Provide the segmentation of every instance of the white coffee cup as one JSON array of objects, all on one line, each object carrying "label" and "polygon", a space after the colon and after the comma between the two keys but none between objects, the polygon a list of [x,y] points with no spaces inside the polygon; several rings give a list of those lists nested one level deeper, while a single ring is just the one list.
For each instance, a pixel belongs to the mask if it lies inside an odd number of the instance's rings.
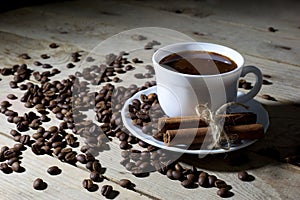
[{"label": "white coffee cup", "polygon": [[[256,66],[244,66],[244,59],[240,53],[230,48],[220,45],[210,43],[192,42],[187,42],[185,43],[178,43],[169,45],[159,49],[153,55],[152,59],[156,75],[157,89],[158,99],[163,110],[169,117],[180,116],[196,115],[195,107],[199,104],[203,104],[207,103],[213,111],[217,109],[224,104],[228,102],[246,102],[252,99],[259,91],[262,85],[262,73]],[[201,51],[218,53],[229,58],[237,64],[237,68],[231,71],[224,73],[218,73],[211,75],[194,75],[177,72],[166,68],[159,64],[162,59],[173,53],[183,52],[181,51]],[[237,96],[238,90],[238,82],[240,77],[244,77],[247,73],[252,73],[256,76],[256,80],[255,84],[251,90],[245,94]]]}]

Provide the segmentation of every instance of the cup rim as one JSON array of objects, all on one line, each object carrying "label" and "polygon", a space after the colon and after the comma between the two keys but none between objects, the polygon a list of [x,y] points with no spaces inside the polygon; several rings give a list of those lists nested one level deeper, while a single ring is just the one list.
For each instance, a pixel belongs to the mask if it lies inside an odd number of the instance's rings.
[{"label": "cup rim", "polygon": [[[161,70],[177,75],[180,75],[185,77],[204,78],[217,77],[221,77],[229,75],[235,73],[241,69],[243,67],[244,63],[244,57],[237,51],[236,50],[229,47],[213,43],[199,42],[182,42],[178,43],[174,43],[163,47],[158,49],[152,56],[152,62],[154,63],[161,68]],[[163,67],[158,63],[160,62],[156,60],[156,56],[158,55],[160,51],[169,49],[169,48],[178,46],[183,45],[195,45],[193,44],[206,45],[212,45],[220,47],[233,52],[234,53],[241,59],[241,63],[239,64],[235,63],[237,64],[237,68],[228,72],[216,74],[206,75],[201,75],[186,74],[175,71],[170,70]],[[227,56],[219,52],[214,52],[225,56]],[[234,61],[236,60],[235,58],[235,60],[230,57],[228,57]],[[215,51],[210,51],[213,52]]]}]

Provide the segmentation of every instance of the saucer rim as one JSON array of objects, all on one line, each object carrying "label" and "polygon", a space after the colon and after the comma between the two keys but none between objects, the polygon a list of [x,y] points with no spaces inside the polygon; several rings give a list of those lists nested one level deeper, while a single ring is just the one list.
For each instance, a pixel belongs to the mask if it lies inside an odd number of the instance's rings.
[{"label": "saucer rim", "polygon": [[[246,147],[256,142],[258,140],[243,140],[243,144],[236,146],[230,148],[229,150],[221,149],[202,150],[200,149],[195,150],[189,149],[184,149],[174,146],[170,146],[172,147],[167,146],[161,141],[156,140],[150,135],[149,135],[142,133],[141,129],[133,125],[131,121],[133,121],[127,116],[129,115],[128,106],[131,102],[132,100],[137,98],[139,99],[141,94],[148,94],[156,91],[157,86],[153,86],[151,87],[140,91],[134,94],[131,98],[127,99],[122,108],[121,113],[122,120],[125,127],[136,137],[143,141],[148,143],[152,145],[166,150],[173,151],[179,153],[196,154],[200,155],[225,153],[238,150]],[[259,109],[262,116],[263,113],[265,116],[265,123],[263,123],[265,135],[269,126],[269,117],[268,113],[264,108],[261,103],[253,99],[252,99],[248,101],[243,104],[256,104],[256,105],[251,106]],[[238,91],[238,95],[243,94],[242,92]],[[252,107],[249,105],[250,109]]]}]

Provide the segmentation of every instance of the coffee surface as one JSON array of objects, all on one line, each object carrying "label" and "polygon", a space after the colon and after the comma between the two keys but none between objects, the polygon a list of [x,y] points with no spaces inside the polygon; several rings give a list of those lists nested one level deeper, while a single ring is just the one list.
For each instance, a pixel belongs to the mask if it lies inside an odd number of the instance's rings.
[{"label": "coffee surface", "polygon": [[198,75],[210,75],[224,73],[231,71],[237,68],[237,64],[229,58],[223,55],[214,52],[200,51],[181,51],[183,52],[174,53],[167,56],[162,59],[159,64],[168,69],[174,71],[185,74]]}]

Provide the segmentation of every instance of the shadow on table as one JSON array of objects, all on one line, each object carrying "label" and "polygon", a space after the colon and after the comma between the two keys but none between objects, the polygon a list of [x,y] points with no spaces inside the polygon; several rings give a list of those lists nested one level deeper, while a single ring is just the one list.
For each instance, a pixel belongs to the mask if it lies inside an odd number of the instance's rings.
[{"label": "shadow on table", "polygon": [[30,6],[41,5],[51,3],[60,2],[63,0],[45,0],[41,1],[31,0],[24,1],[10,0],[12,1],[7,1],[1,2],[0,13],[10,11],[8,10],[13,10],[24,7]]},{"label": "shadow on table", "polygon": [[[286,161],[292,156],[297,156],[299,159],[300,145],[300,104],[286,104],[284,105],[264,105],[265,109],[268,111],[270,119],[270,125],[265,138],[244,149],[224,154],[209,155],[201,159],[196,155],[184,155],[180,158],[183,162],[205,169],[219,171],[233,171],[244,170],[262,167],[269,164],[273,164],[275,165]],[[295,162],[299,164],[299,160]],[[294,165],[293,161],[289,160]]]}]

